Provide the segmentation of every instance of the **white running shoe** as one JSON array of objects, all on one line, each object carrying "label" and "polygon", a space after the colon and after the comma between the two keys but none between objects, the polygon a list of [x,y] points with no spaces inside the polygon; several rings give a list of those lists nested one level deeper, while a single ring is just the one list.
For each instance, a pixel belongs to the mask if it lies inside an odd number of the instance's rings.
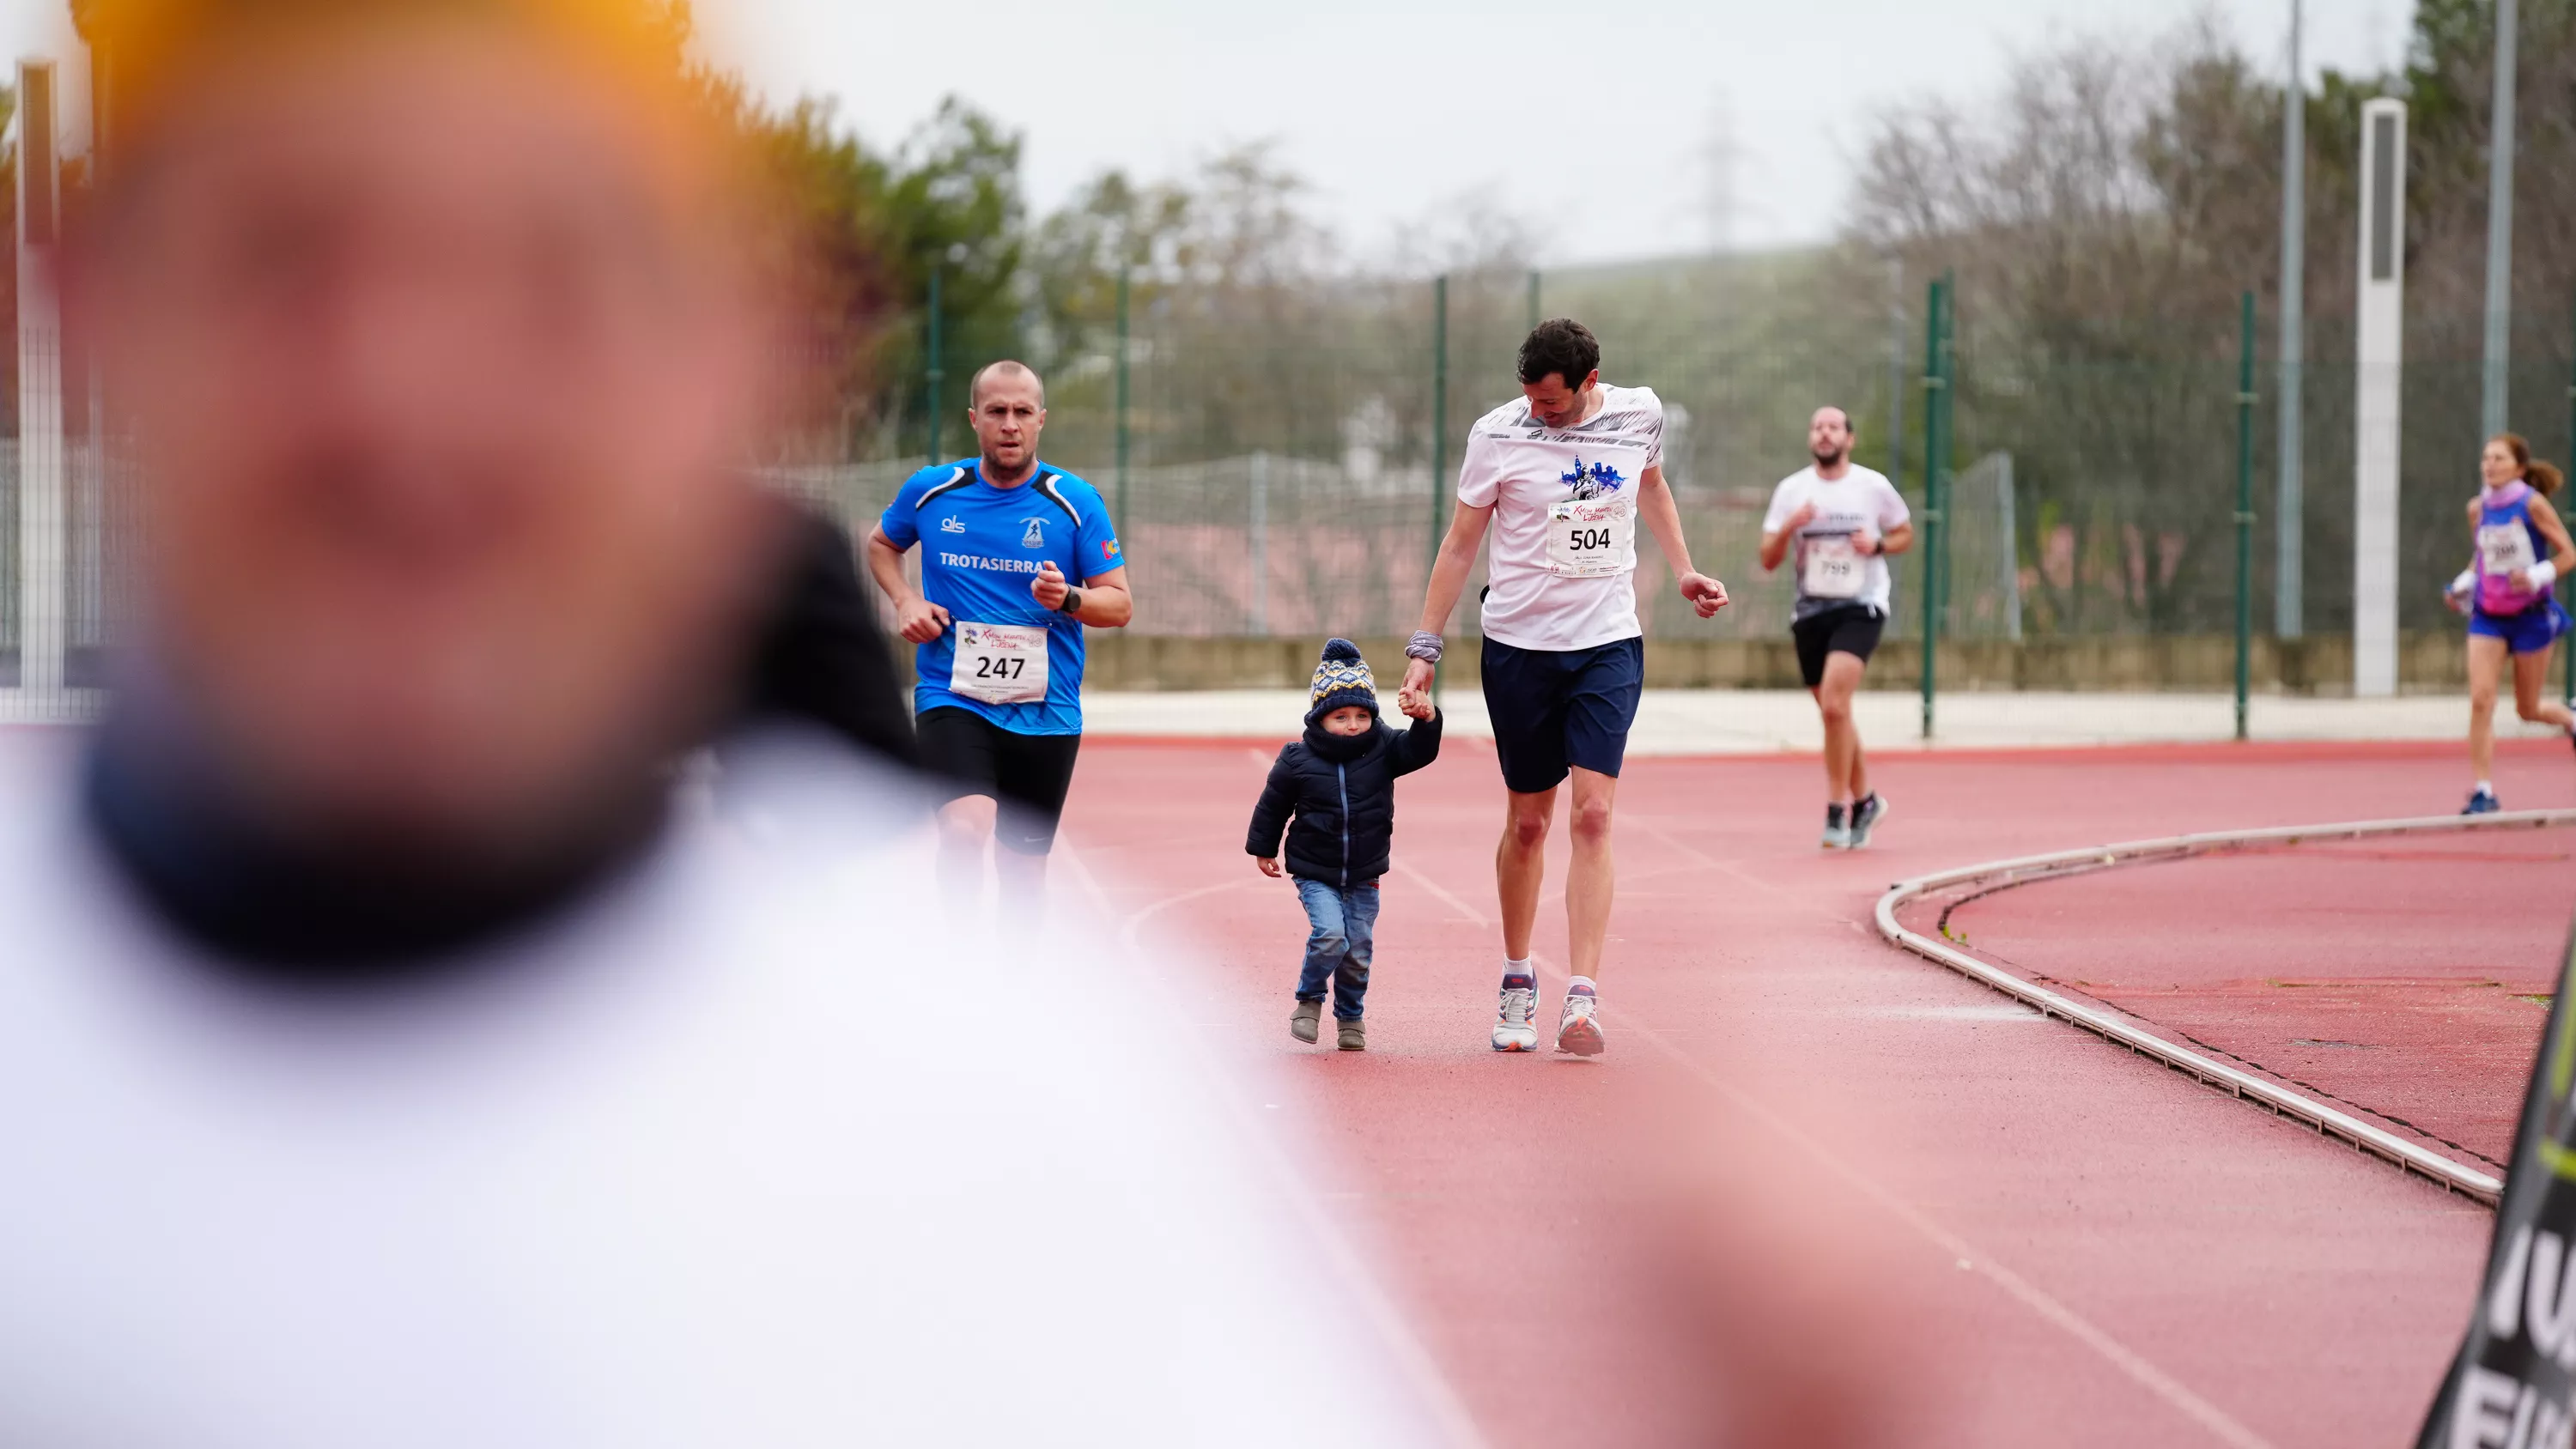
[{"label": "white running shoe", "polygon": [[1597,995],[1588,988],[1570,989],[1564,1001],[1557,1033],[1556,1049],[1560,1052],[1589,1057],[1601,1054],[1605,1048],[1599,1021]]},{"label": "white running shoe", "polygon": [[1507,973],[1501,992],[1498,1017],[1491,1034],[1491,1045],[1495,1051],[1516,1052],[1535,1051],[1538,1045],[1538,1033],[1534,1023],[1537,1003],[1536,983],[1532,976]]}]

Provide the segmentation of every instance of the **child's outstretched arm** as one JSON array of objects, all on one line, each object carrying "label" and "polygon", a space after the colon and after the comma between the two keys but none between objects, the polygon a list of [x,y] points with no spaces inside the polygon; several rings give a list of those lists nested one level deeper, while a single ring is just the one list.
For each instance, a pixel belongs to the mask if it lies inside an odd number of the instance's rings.
[{"label": "child's outstretched arm", "polygon": [[[1290,746],[1284,746],[1273,766],[1253,812],[1246,842],[1246,852],[1261,862],[1276,861],[1284,833],[1294,810],[1297,793],[1296,774],[1289,760]],[[1264,864],[1264,873],[1277,874],[1275,870]]]},{"label": "child's outstretched arm", "polygon": [[1435,705],[1399,735],[1396,746],[1395,772],[1398,776],[1422,769],[1435,761],[1439,753],[1444,717]]}]

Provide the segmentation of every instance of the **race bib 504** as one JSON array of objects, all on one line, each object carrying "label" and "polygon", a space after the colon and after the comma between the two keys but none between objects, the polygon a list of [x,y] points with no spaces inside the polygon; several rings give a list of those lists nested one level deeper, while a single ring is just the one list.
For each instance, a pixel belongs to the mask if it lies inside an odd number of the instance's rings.
[{"label": "race bib 504", "polygon": [[1621,497],[1564,501],[1551,506],[1546,556],[1550,571],[1561,576],[1600,577],[1625,573],[1633,564],[1633,520],[1628,499]]}]

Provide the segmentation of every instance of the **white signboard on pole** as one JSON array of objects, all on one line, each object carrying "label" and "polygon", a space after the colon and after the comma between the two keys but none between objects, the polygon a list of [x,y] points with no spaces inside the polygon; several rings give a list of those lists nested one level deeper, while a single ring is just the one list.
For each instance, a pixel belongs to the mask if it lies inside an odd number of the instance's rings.
[{"label": "white signboard on pole", "polygon": [[2357,697],[2390,697],[2397,689],[2398,520],[2403,346],[2404,205],[2406,109],[2400,101],[2379,97],[2363,107],[2356,352],[2356,432],[2354,515],[2354,692]]}]

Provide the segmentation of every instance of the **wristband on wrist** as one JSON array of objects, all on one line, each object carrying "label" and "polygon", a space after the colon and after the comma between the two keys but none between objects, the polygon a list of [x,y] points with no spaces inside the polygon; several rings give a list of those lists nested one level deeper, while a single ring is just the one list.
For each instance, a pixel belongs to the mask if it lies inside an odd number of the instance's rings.
[{"label": "wristband on wrist", "polygon": [[1064,601],[1059,605],[1059,611],[1069,616],[1077,616],[1083,604],[1083,595],[1079,589],[1068,587]]},{"label": "wristband on wrist", "polygon": [[2530,567],[2526,574],[2531,588],[2538,591],[2550,590],[2559,574],[2554,561],[2544,560]]},{"label": "wristband on wrist", "polygon": [[2474,588],[2476,583],[2476,572],[2473,568],[2463,570],[2452,582],[2446,592],[2454,594],[2464,594]]},{"label": "wristband on wrist", "polygon": [[1434,664],[1441,662],[1444,650],[1444,642],[1441,635],[1427,631],[1418,631],[1412,635],[1405,649],[1405,656]]}]

